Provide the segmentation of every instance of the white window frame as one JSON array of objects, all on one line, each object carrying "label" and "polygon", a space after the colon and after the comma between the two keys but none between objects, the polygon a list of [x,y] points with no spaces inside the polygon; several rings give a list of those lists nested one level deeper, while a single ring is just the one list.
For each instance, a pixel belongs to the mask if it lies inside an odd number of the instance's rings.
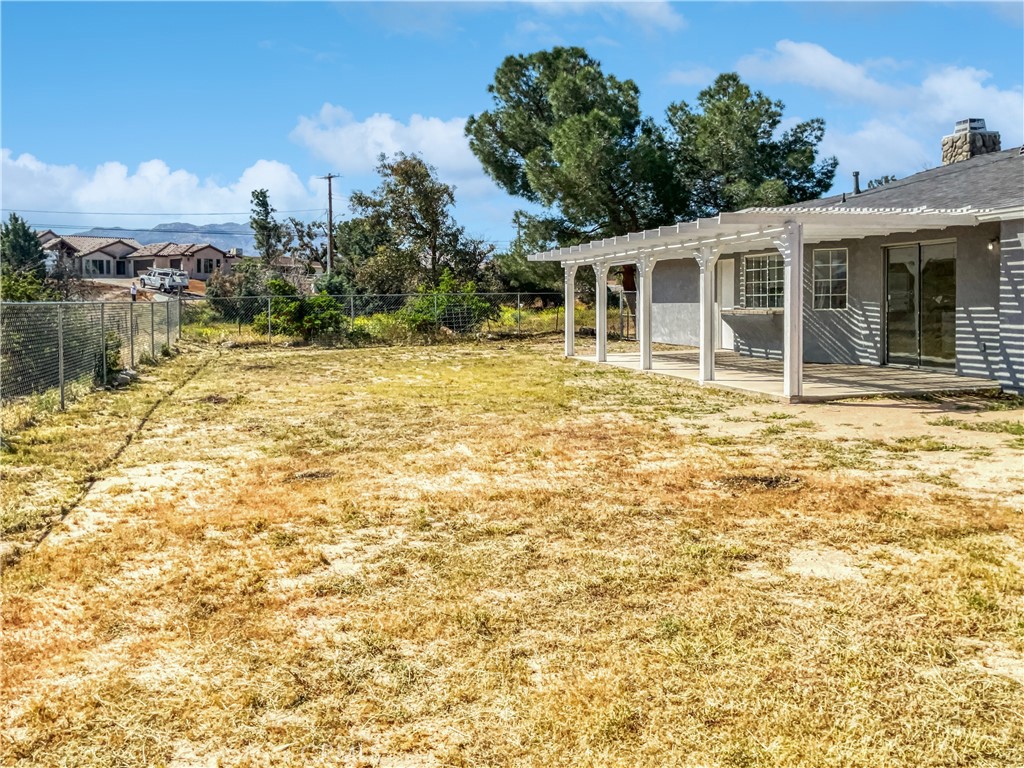
[{"label": "white window frame", "polygon": [[[742,270],[743,284],[743,307],[763,309],[784,308],[784,261],[782,255],[777,253],[760,254],[743,256]],[[759,262],[756,265],[750,262]]]},{"label": "white window frame", "polygon": [[[814,311],[846,311],[849,307],[849,256],[847,248],[825,248],[823,249],[814,249],[812,253],[812,306]],[[819,299],[827,299],[824,306],[819,306]],[[842,292],[838,291],[836,285],[842,283]]]}]

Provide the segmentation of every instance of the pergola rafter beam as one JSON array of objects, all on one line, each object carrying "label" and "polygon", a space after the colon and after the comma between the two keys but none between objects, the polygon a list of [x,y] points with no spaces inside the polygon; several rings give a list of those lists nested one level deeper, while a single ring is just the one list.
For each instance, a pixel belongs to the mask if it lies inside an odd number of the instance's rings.
[{"label": "pergola rafter beam", "polygon": [[877,236],[928,229],[942,229],[952,226],[974,225],[989,212],[972,209],[848,209],[834,208],[754,209],[638,232],[530,255],[529,260],[582,264],[625,262],[635,259],[641,252],[658,254],[658,258],[691,258],[689,253],[673,254],[677,249],[696,250],[706,246],[721,248],[722,255],[742,251],[758,244],[768,243],[782,231],[788,221],[801,224],[805,244]]}]

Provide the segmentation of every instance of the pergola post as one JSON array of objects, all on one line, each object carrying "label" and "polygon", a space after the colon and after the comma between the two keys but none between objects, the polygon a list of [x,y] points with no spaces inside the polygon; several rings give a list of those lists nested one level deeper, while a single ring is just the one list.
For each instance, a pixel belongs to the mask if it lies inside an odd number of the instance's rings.
[{"label": "pergola post", "polygon": [[655,260],[647,255],[643,255],[637,262],[637,271],[636,275],[638,292],[637,311],[637,330],[640,347],[640,370],[651,370],[653,366],[651,313],[652,307],[652,276]]},{"label": "pergola post", "polygon": [[572,357],[575,353],[575,277],[578,266],[563,264],[565,275],[564,302],[565,306],[565,322],[564,326],[565,340],[565,357]]},{"label": "pergola post", "polygon": [[715,377],[714,368],[714,310],[715,268],[719,255],[719,251],[709,246],[703,246],[695,254],[700,270],[699,354],[699,381],[703,383],[713,381]]},{"label": "pergola post", "polygon": [[596,321],[595,325],[596,341],[596,362],[606,362],[607,355],[608,322],[607,311],[607,281],[609,270],[609,264],[602,262],[593,264],[596,280]]},{"label": "pergola post", "polygon": [[788,220],[785,227],[785,232],[775,243],[783,258],[784,270],[783,298],[784,304],[783,375],[783,396],[789,398],[799,398],[802,394],[803,352],[803,235],[802,224]]}]

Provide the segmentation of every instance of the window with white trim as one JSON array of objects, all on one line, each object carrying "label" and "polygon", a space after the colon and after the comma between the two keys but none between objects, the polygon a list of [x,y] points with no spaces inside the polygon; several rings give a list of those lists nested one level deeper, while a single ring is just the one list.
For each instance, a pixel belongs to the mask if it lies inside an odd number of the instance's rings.
[{"label": "window with white trim", "polygon": [[770,254],[744,257],[744,306],[748,308],[783,308],[784,264],[781,254]]},{"label": "window with white trim", "polygon": [[813,254],[813,306],[815,310],[838,310],[847,308],[848,286],[848,251],[844,248],[838,249],[814,249]]}]

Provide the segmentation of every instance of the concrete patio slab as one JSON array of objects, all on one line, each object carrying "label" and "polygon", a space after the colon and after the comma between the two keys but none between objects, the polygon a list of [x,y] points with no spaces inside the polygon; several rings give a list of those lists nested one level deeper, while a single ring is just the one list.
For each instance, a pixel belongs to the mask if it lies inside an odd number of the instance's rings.
[{"label": "concrete patio slab", "polygon": [[[783,361],[748,358],[729,351],[720,351],[715,353],[715,380],[703,385],[764,396],[783,402],[816,402],[888,395],[912,396],[935,393],[970,392],[1000,390],[999,384],[993,380],[961,376],[952,372],[885,366],[825,364],[804,363],[803,395],[792,399],[783,395]],[[654,351],[652,373],[670,376],[695,382],[699,380],[699,361],[696,347],[669,351]],[[606,364],[640,371],[640,352],[608,352]],[[580,358],[596,362],[593,356]]]}]

